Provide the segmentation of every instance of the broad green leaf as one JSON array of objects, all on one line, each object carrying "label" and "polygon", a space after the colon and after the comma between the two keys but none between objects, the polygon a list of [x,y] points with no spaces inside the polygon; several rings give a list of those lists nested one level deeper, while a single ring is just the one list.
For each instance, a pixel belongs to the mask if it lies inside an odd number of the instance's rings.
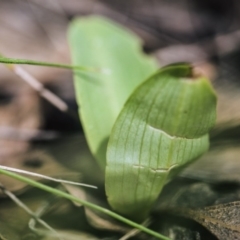
[{"label": "broad green leaf", "polygon": [[100,17],[88,17],[77,19],[70,24],[69,35],[69,39],[73,62],[76,65],[90,66],[94,69],[99,69],[100,73],[83,73],[75,72],[74,78],[75,82],[76,96],[80,109],[79,113],[88,143],[92,152],[99,162],[102,167],[105,167],[106,151],[107,143],[114,123],[126,100],[137,86],[145,79],[157,69],[157,65],[154,60],[144,55],[141,51],[141,46],[139,38],[111,21]]},{"label": "broad green leaf", "polygon": [[164,185],[180,168],[193,160],[197,158],[207,150],[209,146],[208,133],[214,124],[216,116],[216,97],[208,80],[202,77],[196,77],[192,76],[192,70],[190,66],[186,64],[165,67],[138,87],[127,101],[114,126],[109,141],[107,155],[106,178],[106,191],[110,205],[117,211],[137,221],[141,221],[146,217]]}]

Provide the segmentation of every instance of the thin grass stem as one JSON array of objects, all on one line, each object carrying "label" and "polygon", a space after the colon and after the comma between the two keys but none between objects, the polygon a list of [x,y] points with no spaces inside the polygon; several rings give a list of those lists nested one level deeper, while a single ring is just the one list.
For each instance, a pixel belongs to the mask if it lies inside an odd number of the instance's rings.
[{"label": "thin grass stem", "polygon": [[53,67],[67,69],[76,70],[92,72],[96,72],[98,70],[96,69],[90,68],[83,66],[77,66],[66,64],[53,63],[47,62],[36,61],[23,59],[17,59],[4,57],[0,56],[0,63],[9,64],[14,64],[29,65],[44,66],[49,67]]}]

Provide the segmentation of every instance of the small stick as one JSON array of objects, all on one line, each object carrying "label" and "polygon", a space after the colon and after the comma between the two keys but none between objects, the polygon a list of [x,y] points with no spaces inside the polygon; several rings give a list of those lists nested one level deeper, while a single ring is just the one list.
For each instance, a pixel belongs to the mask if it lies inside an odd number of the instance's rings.
[{"label": "small stick", "polygon": [[76,66],[65,64],[52,63],[35,61],[30,60],[20,59],[7,58],[0,54],[0,63],[4,63],[6,67],[12,71],[28,84],[35,90],[44,98],[54,106],[63,112],[68,112],[69,108],[67,104],[60,98],[52,92],[44,87],[45,86],[34,77],[25,70],[19,66],[13,64],[23,64],[41,66],[52,67],[68,69],[83,71],[88,72],[102,72],[95,69],[93,69],[82,66]]},{"label": "small stick", "polygon": [[22,174],[29,175],[29,176],[38,177],[48,180],[60,183],[64,183],[74,185],[86,187],[97,189],[97,187],[92,185],[81,183],[65,180],[53,178],[48,176],[36,173],[23,170],[15,168],[5,166],[1,165],[0,164],[0,169],[9,171]]}]

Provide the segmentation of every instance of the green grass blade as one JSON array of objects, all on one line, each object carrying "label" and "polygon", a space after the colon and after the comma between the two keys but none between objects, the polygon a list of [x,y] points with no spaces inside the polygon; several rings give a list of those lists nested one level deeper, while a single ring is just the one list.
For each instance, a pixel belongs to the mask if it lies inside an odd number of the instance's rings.
[{"label": "green grass blade", "polygon": [[71,23],[69,31],[69,42],[73,60],[73,64],[91,66],[95,68],[99,68],[105,70],[105,74],[94,75],[86,73],[82,74],[75,73],[75,85],[77,100],[80,107],[80,115],[89,146],[93,154],[97,159],[100,165],[105,168],[106,148],[112,127],[125,102],[134,89],[147,77],[157,69],[157,64],[152,58],[148,57],[142,53],[140,39],[122,27],[108,20],[101,17],[85,17],[87,18],[76,19]]},{"label": "green grass blade", "polygon": [[83,200],[77,198],[69,194],[54,188],[48,186],[33,180],[22,176],[18,174],[1,169],[0,168],[0,173],[18,180],[26,183],[30,185],[31,186],[36,187],[45,191],[67,199],[81,204],[84,206],[103,213],[112,217],[134,228],[136,228],[146,233],[159,239],[166,240],[171,240],[171,239],[147,228],[117,214],[109,210],[99,206]]},{"label": "green grass blade", "polygon": [[9,64],[15,64],[32,65],[42,66],[51,67],[67,69],[82,71],[98,72],[96,71],[98,70],[94,70],[94,69],[82,66],[77,66],[65,64],[53,63],[37,61],[22,59],[18,59],[2,57],[0,55],[0,63]]},{"label": "green grass blade", "polygon": [[191,76],[191,68],[188,64],[165,67],[137,88],[126,103],[117,120],[113,128],[109,141],[107,155],[106,177],[105,181],[108,200],[113,209],[130,218],[140,222],[146,218],[151,208],[158,196],[165,183],[185,165],[195,159],[208,150],[209,145],[208,132],[215,123],[216,113],[216,96],[210,85],[209,81],[204,78],[195,78]]}]

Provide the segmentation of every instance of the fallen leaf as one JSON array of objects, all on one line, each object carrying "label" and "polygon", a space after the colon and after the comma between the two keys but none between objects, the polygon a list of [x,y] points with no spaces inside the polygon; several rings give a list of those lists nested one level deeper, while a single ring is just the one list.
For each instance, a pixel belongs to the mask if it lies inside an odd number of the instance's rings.
[{"label": "fallen leaf", "polygon": [[[125,234],[126,233],[132,229],[128,228],[130,227],[124,226],[113,219],[107,216],[100,213],[84,207],[86,218],[89,224],[93,227],[100,230],[104,230],[117,232]],[[106,202],[102,201],[91,196],[85,191],[81,188],[80,187],[72,186],[64,184],[64,186],[69,193],[74,196],[86,201],[86,200],[97,204],[106,207]],[[74,203],[76,206],[80,207],[83,206],[77,203]]]},{"label": "fallen leaf", "polygon": [[[66,168],[56,161],[54,157],[45,152],[37,150],[29,151],[22,154],[15,155],[13,156],[9,156],[9,158],[2,160],[1,164],[10,167],[19,169],[36,173],[41,174],[52,177],[58,178],[60,177],[67,180],[75,180],[79,181],[79,173],[70,170]],[[2,185],[10,191],[16,192],[21,193],[19,192],[25,191],[23,190],[30,187],[27,184],[0,174],[0,180]],[[30,178],[37,180],[42,180],[41,178],[28,176]],[[1,192],[0,195],[1,197]]]},{"label": "fallen leaf", "polygon": [[240,239],[240,201],[234,202],[207,207],[200,209],[183,209],[177,210],[177,214],[181,215],[181,216],[192,219],[201,224],[205,227],[212,233],[220,240],[235,240]]}]

